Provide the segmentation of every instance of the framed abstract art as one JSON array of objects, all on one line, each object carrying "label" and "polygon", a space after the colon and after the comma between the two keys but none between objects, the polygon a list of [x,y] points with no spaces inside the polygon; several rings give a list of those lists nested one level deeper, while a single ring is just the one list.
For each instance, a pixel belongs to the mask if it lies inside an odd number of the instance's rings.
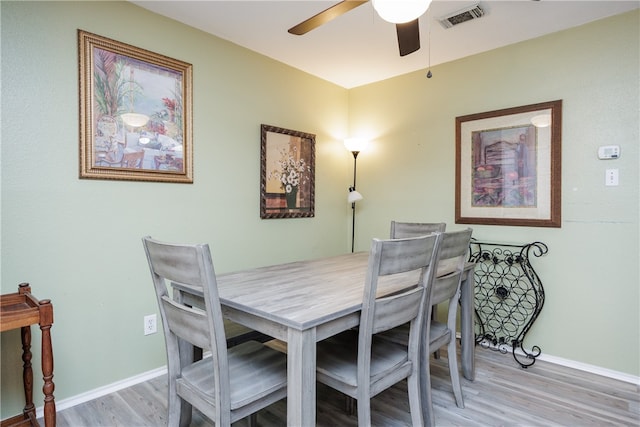
[{"label": "framed abstract art", "polygon": [[455,223],[547,227],[561,227],[561,158],[562,100],[553,101],[456,117],[456,148]]}]

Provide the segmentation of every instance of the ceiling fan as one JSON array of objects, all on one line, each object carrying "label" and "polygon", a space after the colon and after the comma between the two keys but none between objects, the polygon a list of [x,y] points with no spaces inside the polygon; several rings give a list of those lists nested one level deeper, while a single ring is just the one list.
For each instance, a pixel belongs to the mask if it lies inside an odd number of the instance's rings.
[{"label": "ceiling fan", "polygon": [[[372,0],[374,8],[383,19],[396,24],[396,29],[400,56],[405,56],[414,52],[420,49],[419,23],[418,19],[427,9],[432,0],[404,0],[392,2],[381,0]],[[288,32],[295,35],[302,35],[326,23],[367,2],[368,0],[363,1],[357,0],[343,0],[289,29]],[[396,16],[395,14],[402,11],[406,7],[414,10],[408,10],[409,18],[402,16]]]}]

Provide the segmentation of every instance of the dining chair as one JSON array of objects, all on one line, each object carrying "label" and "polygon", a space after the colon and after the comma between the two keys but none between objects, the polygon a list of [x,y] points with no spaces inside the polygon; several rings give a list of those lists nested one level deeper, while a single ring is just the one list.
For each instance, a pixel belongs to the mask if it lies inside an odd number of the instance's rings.
[{"label": "dining chair", "polygon": [[[391,221],[390,234],[390,238],[393,239],[410,237],[414,237],[422,235],[430,234],[434,232],[445,232],[446,228],[446,223],[442,222],[436,223],[401,222],[395,221]],[[433,317],[437,316],[437,309],[434,309],[431,315]],[[433,354],[437,357],[439,357],[439,352],[437,351]]]},{"label": "dining chair", "polygon": [[[433,275],[441,234],[437,233],[427,236],[387,240],[373,239],[369,256],[359,328],[349,330],[317,343],[316,373],[318,381],[341,392],[357,401],[358,426],[371,426],[370,399],[396,383],[407,379],[411,417],[414,427],[423,425],[419,384],[420,340],[422,318]],[[406,345],[378,339],[377,334],[408,322],[410,339]],[[377,292],[392,284],[397,291],[377,298]]]},{"label": "dining chair", "polygon": [[438,223],[424,223],[391,221],[390,239],[394,239],[410,237],[415,237],[428,234],[435,232],[445,232],[446,227],[446,223],[442,222]]},{"label": "dining chair", "polygon": [[134,151],[126,151],[131,149],[125,149],[125,151],[122,158],[120,167],[127,168],[133,168],[142,169],[144,160],[145,152],[144,150]]},{"label": "dining chair", "polygon": [[[188,426],[191,420],[192,407],[196,408],[218,426],[228,426],[232,423],[248,416],[251,425],[255,424],[257,411],[286,397],[287,385],[286,356],[255,341],[250,341],[227,349],[221,305],[219,299],[216,279],[209,246],[205,244],[192,245],[163,243],[146,236],[142,239],[152,277],[164,331],[167,355],[168,375],[168,426]],[[170,297],[168,287],[172,283],[178,283],[201,293],[204,298],[204,308],[193,307]],[[203,348],[206,356],[198,361],[193,360],[193,347]]]},{"label": "dining chair", "polygon": [[[429,366],[429,355],[446,345],[450,377],[456,404],[459,408],[464,408],[464,404],[460,382],[457,359],[456,342],[456,323],[461,281],[463,274],[472,233],[472,229],[468,228],[460,231],[443,233],[437,260],[437,265],[431,289],[431,295],[427,298],[430,302],[425,308],[423,334],[428,340],[422,339],[421,359],[423,379],[421,377],[421,395],[425,403],[423,406],[425,425],[435,425],[435,419],[433,411],[430,371]],[[411,340],[411,325],[405,324],[382,334],[382,339],[387,339],[394,343],[405,344]],[[431,314],[437,304],[447,303],[448,310],[446,324],[432,317]]]}]

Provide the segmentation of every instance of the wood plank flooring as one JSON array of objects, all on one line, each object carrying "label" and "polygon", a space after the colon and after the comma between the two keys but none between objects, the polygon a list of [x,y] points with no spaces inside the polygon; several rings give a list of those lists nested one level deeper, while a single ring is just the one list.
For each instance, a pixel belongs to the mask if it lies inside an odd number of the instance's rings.
[{"label": "wood plank flooring", "polygon": [[[529,369],[520,369],[509,353],[505,355],[486,349],[476,348],[476,380],[472,382],[462,378],[462,385],[465,404],[464,410],[456,407],[450,384],[445,351],[440,359],[432,361],[433,394],[436,423],[440,426],[640,426],[640,391],[637,385],[579,371],[542,361],[538,361]],[[166,375],[154,379],[62,411],[57,414],[57,427],[140,426],[166,426]],[[410,426],[406,381],[374,397],[372,404],[372,422],[374,426]],[[357,426],[357,416],[345,414],[345,396],[322,385],[317,386],[317,426]],[[286,400],[283,400],[258,413],[258,426],[271,427],[286,425]],[[212,423],[194,410],[192,427],[213,427]],[[241,420],[233,426],[241,427],[247,425],[246,420]]]}]

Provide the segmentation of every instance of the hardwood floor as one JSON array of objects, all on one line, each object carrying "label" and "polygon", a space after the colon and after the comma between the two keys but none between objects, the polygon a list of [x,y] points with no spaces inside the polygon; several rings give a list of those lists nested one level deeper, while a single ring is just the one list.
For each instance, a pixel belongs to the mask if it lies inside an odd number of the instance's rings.
[{"label": "hardwood floor", "polygon": [[[456,408],[449,380],[445,357],[432,361],[433,395],[436,424],[442,426],[640,426],[640,391],[637,385],[571,369],[539,360],[529,369],[520,369],[509,353],[505,355],[489,350],[478,348],[476,352],[476,380],[472,382],[462,378],[465,409]],[[166,377],[162,376],[154,379],[62,411],[57,414],[57,427],[132,426],[166,426]],[[376,426],[406,426],[410,424],[405,381],[375,397],[372,402],[372,423]],[[317,386],[317,426],[357,426],[357,417],[345,414],[345,396],[322,385]],[[258,413],[258,425],[265,427],[286,425],[286,399]],[[194,410],[193,427],[211,427],[212,423]],[[247,425],[245,419],[233,425],[239,427]]]}]

